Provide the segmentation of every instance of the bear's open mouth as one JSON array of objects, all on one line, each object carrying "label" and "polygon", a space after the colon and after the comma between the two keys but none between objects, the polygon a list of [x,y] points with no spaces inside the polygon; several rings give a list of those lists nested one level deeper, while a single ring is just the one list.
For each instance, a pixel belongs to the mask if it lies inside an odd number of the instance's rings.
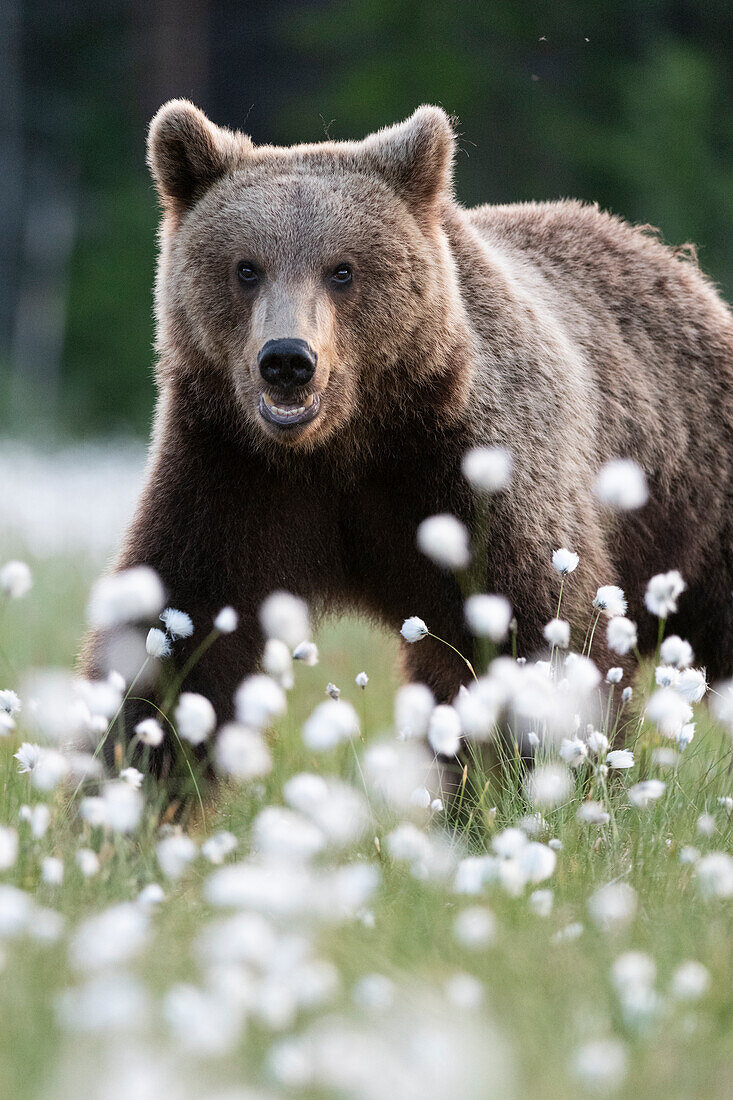
[{"label": "bear's open mouth", "polygon": [[301,425],[312,420],[318,415],[320,407],[320,396],[316,393],[310,393],[301,404],[293,405],[282,403],[276,404],[269,394],[263,392],[260,396],[259,408],[260,414],[267,421],[282,427]]}]

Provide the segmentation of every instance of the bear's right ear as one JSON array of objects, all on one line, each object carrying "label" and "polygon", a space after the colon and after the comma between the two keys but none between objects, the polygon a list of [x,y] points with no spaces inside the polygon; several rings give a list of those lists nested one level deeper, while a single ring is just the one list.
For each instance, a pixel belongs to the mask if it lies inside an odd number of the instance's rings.
[{"label": "bear's right ear", "polygon": [[147,147],[147,161],[164,207],[177,216],[190,209],[209,187],[234,166],[238,157],[251,146],[250,138],[213,125],[203,112],[185,99],[171,100],[160,108],[150,124]]}]

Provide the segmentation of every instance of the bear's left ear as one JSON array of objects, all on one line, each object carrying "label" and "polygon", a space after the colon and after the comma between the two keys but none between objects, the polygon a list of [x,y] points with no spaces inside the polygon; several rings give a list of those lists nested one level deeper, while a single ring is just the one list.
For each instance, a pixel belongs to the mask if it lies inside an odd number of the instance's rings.
[{"label": "bear's left ear", "polygon": [[456,139],[449,117],[441,107],[423,104],[403,123],[385,128],[366,138],[362,144],[365,153],[386,180],[416,213],[428,211],[442,194],[451,194],[453,167]]}]

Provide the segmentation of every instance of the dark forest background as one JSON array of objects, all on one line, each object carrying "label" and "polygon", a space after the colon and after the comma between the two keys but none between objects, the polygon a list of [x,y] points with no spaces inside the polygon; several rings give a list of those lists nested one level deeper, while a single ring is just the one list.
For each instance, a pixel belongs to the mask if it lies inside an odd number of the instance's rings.
[{"label": "dark forest background", "polygon": [[146,123],[163,100],[180,94],[192,99],[218,123],[247,129],[257,143],[356,137],[406,116],[422,101],[438,102],[459,118],[458,195],[466,204],[577,196],[659,228],[670,243],[696,242],[703,267],[733,296],[733,137],[730,3],[726,0],[608,0],[539,0],[429,0],[96,0],[0,0],[2,96],[0,163],[0,422],[4,430],[51,438],[60,433],[147,432],[152,405],[152,288],[157,207],[144,162]]}]

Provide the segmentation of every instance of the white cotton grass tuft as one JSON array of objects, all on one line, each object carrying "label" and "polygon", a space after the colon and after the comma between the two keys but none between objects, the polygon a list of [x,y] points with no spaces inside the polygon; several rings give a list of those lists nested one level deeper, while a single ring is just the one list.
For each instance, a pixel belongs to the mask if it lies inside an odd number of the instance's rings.
[{"label": "white cotton grass tuft", "polygon": [[164,732],[159,722],[154,717],[149,717],[140,721],[135,727],[135,735],[141,744],[151,747],[157,747],[162,744],[164,737]]},{"label": "white cotton grass tuft", "polygon": [[510,452],[500,447],[479,446],[470,449],[464,454],[461,465],[464,476],[475,491],[489,494],[501,491],[509,485],[511,478],[513,461]]},{"label": "white cotton grass tuft", "polygon": [[31,590],[33,582],[31,570],[25,562],[11,559],[0,568],[0,592],[10,599],[18,599],[23,597]]},{"label": "white cotton grass tuft", "polygon": [[465,602],[464,609],[466,621],[471,631],[475,636],[487,638],[497,644],[503,642],[507,637],[512,617],[512,609],[508,600],[501,595],[487,594],[475,594],[468,597]]},{"label": "white cotton grass tuft", "polygon": [[294,649],[292,655],[293,659],[298,661],[309,667],[315,667],[319,662],[319,652],[316,644],[310,641],[305,640],[300,642]]},{"label": "white cotton grass tuft", "polygon": [[238,624],[238,615],[235,609],[230,606],[225,606],[218,612],[213,621],[214,628],[221,634],[230,634],[236,631]]},{"label": "white cotton grass tuft", "polygon": [[316,751],[326,751],[341,743],[352,739],[359,734],[359,721],[355,710],[347,701],[328,699],[317,706],[303,726],[303,740],[307,747]]},{"label": "white cotton grass tuft", "polygon": [[588,901],[588,911],[593,922],[602,932],[614,932],[630,924],[635,917],[638,906],[638,897],[635,890],[626,882],[612,882],[598,888],[590,897]]},{"label": "white cotton grass tuft", "polygon": [[419,683],[408,683],[399,688],[395,694],[394,713],[394,720],[397,736],[401,739],[421,738],[426,737],[431,714],[435,706],[435,700],[432,692],[426,685]]},{"label": "white cotton grass tuft", "polygon": [[285,712],[287,704],[285,694],[281,686],[271,677],[264,674],[256,674],[245,679],[235,693],[235,710],[237,721],[246,726],[256,729],[263,729],[275,719]]},{"label": "white cotton grass tuft", "polygon": [[597,610],[601,611],[611,619],[617,617],[624,616],[627,609],[627,603],[623,590],[619,587],[615,585],[606,585],[599,587],[593,600],[593,605]]},{"label": "white cotton grass tuft", "polygon": [[216,726],[216,714],[213,706],[207,698],[200,694],[189,692],[183,692],[179,697],[174,713],[176,728],[179,736],[193,745],[199,745],[213,732]]},{"label": "white cotton grass tuft", "polygon": [[42,750],[41,746],[33,743],[23,742],[14,755],[15,758],[18,762],[18,772],[21,774],[31,774],[41,758]]},{"label": "white cotton grass tuft", "polygon": [[695,877],[698,890],[705,899],[720,898],[726,899],[733,897],[733,857],[726,852],[714,851],[701,856],[695,866]]},{"label": "white cotton grass tuft", "polygon": [[638,639],[636,625],[623,615],[611,617],[607,625],[606,634],[608,646],[614,652],[620,656],[625,656],[636,647]]},{"label": "white cotton grass tuft", "polygon": [[290,650],[285,643],[277,639],[268,639],[265,644],[263,656],[263,670],[278,683],[283,689],[288,690],[293,686],[292,661]]},{"label": "white cotton grass tuft", "polygon": [[645,713],[648,720],[654,723],[662,734],[667,737],[675,738],[685,724],[691,721],[693,713],[689,703],[672,687],[663,687],[656,690],[649,699]]},{"label": "white cotton grass tuft", "polygon": [[554,764],[536,765],[528,774],[525,780],[525,789],[528,797],[534,806],[543,809],[553,808],[564,802],[570,795],[573,788],[573,780],[567,767]]},{"label": "white cotton grass tuft", "polygon": [[666,573],[653,576],[648,583],[645,594],[645,605],[650,612],[660,618],[666,619],[670,614],[677,612],[679,596],[684,592],[686,585],[679,571],[673,570]]},{"label": "white cotton grass tuft", "polygon": [[365,689],[369,681],[369,677],[365,671],[361,671],[363,672],[359,672],[355,678],[355,682],[357,686],[363,690]]},{"label": "white cotton grass tuft", "polygon": [[571,1072],[589,1094],[608,1095],[618,1092],[627,1077],[629,1057],[627,1049],[621,1040],[614,1037],[588,1040],[575,1050],[571,1063]]},{"label": "white cotton grass tuft", "polygon": [[565,577],[574,571],[577,567],[579,563],[579,556],[574,552],[566,548],[561,548],[554,551],[552,557],[552,563],[554,568],[561,576]]},{"label": "white cotton grass tuft", "polygon": [[307,605],[303,600],[285,591],[275,591],[266,598],[260,608],[260,623],[266,638],[276,638],[284,642],[292,650],[305,638],[310,635],[310,623]]},{"label": "white cotton grass tuft", "polygon": [[100,578],[92,589],[86,615],[91,626],[98,628],[110,628],[127,623],[141,622],[155,618],[163,607],[165,595],[162,583],[156,572],[148,566],[138,566]]},{"label": "white cotton grass tuft", "polygon": [[567,649],[570,643],[570,626],[568,622],[558,618],[554,618],[547,623],[543,629],[543,634],[545,639],[551,647],[565,649]]},{"label": "white cotton grass tuft", "polygon": [[168,607],[160,614],[160,619],[164,624],[168,634],[173,640],[187,638],[193,634],[194,626],[192,619],[186,612]]},{"label": "white cotton grass tuft", "polygon": [[417,616],[412,616],[404,621],[400,632],[405,641],[412,644],[420,641],[429,635],[429,631],[427,626],[423,620]]},{"label": "white cotton grass tuft", "polygon": [[672,665],[679,669],[689,668],[694,659],[694,655],[691,644],[677,635],[671,635],[662,642],[660,649],[660,659],[663,664]]},{"label": "white cotton grass tuft", "polygon": [[16,692],[10,689],[0,690],[0,712],[4,712],[12,718],[16,717],[21,712],[22,706],[21,700]]},{"label": "white cotton grass tuft", "polygon": [[429,720],[428,729],[428,740],[437,755],[454,756],[459,752],[461,735],[461,720],[454,706],[443,704],[438,706],[433,710]]},{"label": "white cotton grass tuft", "polygon": [[606,764],[611,768],[615,770],[628,770],[632,768],[635,762],[633,752],[627,749],[611,750],[606,757]]},{"label": "white cotton grass tuft", "polygon": [[434,562],[444,568],[451,570],[463,570],[469,565],[471,556],[468,529],[454,516],[446,513],[429,517],[420,523],[417,530],[417,543],[419,550]]},{"label": "white cotton grass tuft", "polygon": [[147,656],[157,659],[162,659],[169,656],[172,650],[170,638],[163,631],[158,628],[150,628],[147,635],[145,645]]},{"label": "white cotton grass tuft", "polygon": [[229,723],[221,728],[215,741],[214,757],[217,770],[241,782],[248,781],[266,776],[272,768],[272,758],[269,748],[260,732],[235,723]]},{"label": "white cotton grass tuft", "polygon": [[624,459],[615,459],[606,463],[599,472],[594,485],[595,494],[601,503],[620,511],[629,511],[639,509],[648,502],[648,490],[645,474],[635,461]]}]

